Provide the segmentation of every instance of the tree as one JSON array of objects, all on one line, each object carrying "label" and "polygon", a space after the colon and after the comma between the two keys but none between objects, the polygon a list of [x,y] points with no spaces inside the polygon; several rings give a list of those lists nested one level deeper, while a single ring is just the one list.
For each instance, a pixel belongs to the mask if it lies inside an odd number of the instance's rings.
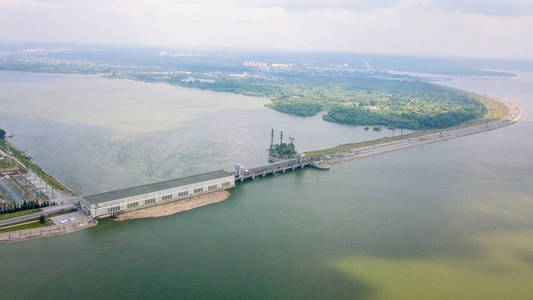
[{"label": "tree", "polygon": [[39,223],[42,224],[43,224],[47,221],[46,220],[45,216],[41,214],[39,219]]},{"label": "tree", "polygon": [[6,136],[6,134],[5,130],[4,130],[0,128],[0,140],[4,141]]}]

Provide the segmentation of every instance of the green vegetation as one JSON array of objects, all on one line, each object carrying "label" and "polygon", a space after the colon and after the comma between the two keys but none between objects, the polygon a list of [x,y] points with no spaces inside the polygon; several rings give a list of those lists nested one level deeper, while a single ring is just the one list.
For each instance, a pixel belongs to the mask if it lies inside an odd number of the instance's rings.
[{"label": "green vegetation", "polygon": [[[255,96],[268,97],[273,101],[268,106],[278,111],[304,117],[313,116],[322,111],[326,112],[323,117],[327,121],[351,125],[386,126],[392,128],[403,128],[415,130],[445,128],[483,117],[487,111],[485,105],[472,95],[459,90],[448,88],[409,77],[403,77],[385,73],[373,73],[339,72],[328,73],[320,72],[314,73],[288,72],[269,77],[254,77],[234,78],[218,73],[193,74],[195,78],[209,79],[211,82],[189,81],[182,81],[183,77],[191,75],[173,75],[167,82],[183,86]],[[134,75],[135,79],[148,80],[145,75]]]},{"label": "green vegetation", "polygon": [[493,120],[500,119],[504,117],[509,113],[509,109],[505,104],[500,101],[495,100],[484,96],[474,95],[471,96],[475,97],[479,101],[484,104],[487,109],[487,112],[483,118],[485,120]]},{"label": "green vegetation", "polygon": [[294,144],[290,143],[289,144],[285,143],[280,143],[282,144],[277,144],[273,146],[273,153],[279,156],[290,157],[294,157],[292,156],[296,155],[296,152]]},{"label": "green vegetation", "polygon": [[46,219],[44,215],[41,214],[39,219],[39,223],[41,224],[45,224],[46,223]]},{"label": "green vegetation", "polygon": [[[474,121],[490,118],[495,119],[505,115],[506,107],[495,101],[484,101],[483,97],[459,90],[430,83],[405,75],[397,75],[379,71],[375,72],[304,70],[263,74],[242,74],[238,77],[222,72],[208,72],[168,73],[163,78],[160,74],[140,73],[120,73],[109,75],[113,78],[124,78],[152,82],[165,82],[171,84],[215,91],[236,93],[245,95],[271,98],[272,102],[266,106],[281,112],[304,117],[313,116],[323,111],[323,118],[327,121],[351,125],[376,126],[385,126],[391,129],[402,128],[417,130],[426,130],[447,128]],[[487,107],[487,105],[496,105],[497,109]],[[493,113],[487,117],[489,111]]]},{"label": "green vegetation", "polygon": [[[33,170],[37,173],[42,175],[43,180],[47,182],[51,186],[56,189],[66,191],[70,193],[70,191],[54,178],[45,172],[40,166],[33,162],[29,156],[28,156],[22,151],[10,144],[9,148],[13,156],[19,161],[27,168],[31,168]],[[0,140],[0,148],[5,152],[7,152],[7,148],[6,141]]]},{"label": "green vegetation", "polygon": [[[145,59],[133,68],[130,63],[120,64],[104,64],[87,62],[82,64],[43,62],[39,56],[39,61],[28,61],[26,57],[3,62],[0,67],[4,69],[41,72],[82,73],[107,73],[110,78],[125,78],[149,82],[166,83],[194,88],[270,98],[272,102],[267,106],[281,112],[304,117],[314,116],[321,112],[325,112],[323,118],[328,121],[351,125],[386,126],[392,128],[401,128],[420,130],[445,128],[482,118],[487,110],[480,100],[465,92],[422,81],[415,77],[380,71],[363,71],[350,67],[327,63],[331,58],[307,58],[287,56],[286,59],[295,61],[291,68],[284,70],[266,70],[252,69],[242,66],[243,56],[227,54],[220,56],[203,55],[201,59],[181,58],[163,66]],[[510,73],[450,67],[446,61],[445,66],[441,66],[440,72],[459,74],[487,74],[503,76],[514,76]],[[424,59],[422,64],[417,65],[409,64],[410,69],[434,69],[435,65],[427,66]],[[118,58],[113,55],[113,61]]]},{"label": "green vegetation", "polygon": [[17,167],[17,166],[12,160],[5,156],[0,155],[0,171],[10,171],[19,169]]},{"label": "green vegetation", "polygon": [[409,81],[402,84],[398,83],[392,86],[386,86],[381,90],[369,91],[367,95],[374,96],[372,100],[359,101],[355,103],[344,103],[333,105],[323,117],[327,121],[353,125],[380,125],[392,128],[404,128],[416,130],[425,129],[445,128],[457,125],[484,116],[487,111],[486,106],[473,96],[464,92],[428,83],[415,81]]},{"label": "green vegetation", "polygon": [[[391,128],[404,128],[414,130],[425,130],[447,128],[483,118],[489,110],[484,101],[478,96],[459,90],[423,81],[407,75],[400,75],[377,71],[370,72],[325,68],[303,68],[288,71],[250,74],[240,73],[236,77],[224,72],[208,72],[168,73],[164,77],[148,73],[120,73],[111,75],[111,77],[125,78],[154,82],[165,82],[181,86],[269,98],[272,102],[266,106],[281,112],[304,117],[313,116],[324,111],[323,120],[349,125],[384,126]],[[489,118],[496,118],[505,114],[496,113]]]},{"label": "green vegetation", "polygon": [[0,228],[0,233],[4,232],[19,231],[17,230],[31,229],[49,226],[51,225],[47,223],[41,223],[37,221],[33,222],[20,225],[8,227]]},{"label": "green vegetation", "polygon": [[[376,145],[413,137],[420,137],[427,134],[440,132],[443,129],[433,129],[431,130],[427,130],[411,133],[406,135],[382,138],[375,140],[356,143],[349,143],[326,149],[311,151],[304,153],[308,156],[329,155],[345,152],[363,147]],[[483,117],[460,124],[446,129],[457,129],[482,124],[493,120],[502,118],[507,115],[509,108],[501,102],[490,98],[476,95],[470,95],[477,99],[487,107],[487,111]]]},{"label": "green vegetation", "polygon": [[3,141],[5,140],[6,134],[5,130],[4,130],[0,128],[0,140]]},{"label": "green vegetation", "polygon": [[316,114],[323,110],[323,105],[317,102],[311,101],[280,101],[278,100],[269,106],[281,112],[292,114],[305,117],[317,115]]},{"label": "green vegetation", "polygon": [[35,201],[30,201],[28,202],[24,201],[22,205],[6,203],[2,203],[0,206],[0,214],[9,213],[32,210],[50,206],[51,205],[56,205],[55,201],[49,202],[51,201],[46,201],[42,203],[39,203]]},{"label": "green vegetation", "polygon": [[288,159],[292,158],[296,156],[297,152],[293,143],[280,143],[282,144],[277,144],[273,145],[273,146],[269,153],[269,162],[280,161],[278,160]]},{"label": "green vegetation", "polygon": [[418,112],[392,111],[394,110],[377,112],[355,106],[337,106],[330,109],[323,117],[325,120],[340,123],[354,125],[381,125],[393,128],[404,128],[418,130],[428,128],[447,128],[483,116],[487,109],[481,106],[468,108],[455,108],[452,110],[449,108],[440,107],[438,113],[434,108],[431,112],[425,111],[422,113]]},{"label": "green vegetation", "polygon": [[31,209],[29,210],[19,211],[0,215],[0,220],[4,220],[12,218],[26,215],[34,213],[39,212],[42,210],[40,209]]}]

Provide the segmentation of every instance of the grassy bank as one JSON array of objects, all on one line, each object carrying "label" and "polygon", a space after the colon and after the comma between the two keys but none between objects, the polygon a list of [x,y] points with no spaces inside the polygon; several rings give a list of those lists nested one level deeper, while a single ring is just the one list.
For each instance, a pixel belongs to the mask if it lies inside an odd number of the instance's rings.
[{"label": "grassy bank", "polygon": [[478,95],[474,95],[474,96],[479,101],[484,104],[487,108],[487,112],[483,118],[481,119],[485,121],[488,120],[492,120],[501,119],[505,117],[509,112],[509,108],[503,103],[494,99],[484,96]]},{"label": "grassy bank", "polygon": [[4,228],[0,228],[0,233],[6,232],[19,231],[17,230],[31,229],[49,226],[51,226],[47,223],[43,224],[38,221],[34,221],[36,222],[28,223],[24,224],[10,227]]},{"label": "grassy bank", "polygon": [[8,213],[0,215],[0,220],[4,220],[12,218],[26,215],[34,213],[39,212],[42,210],[40,209],[29,209],[31,210],[17,211],[19,212]]},{"label": "grassy bank", "polygon": [[0,171],[5,172],[16,170],[17,168],[16,164],[11,160],[4,156],[0,154]]},{"label": "grassy bank", "polygon": [[372,146],[414,137],[419,137],[428,134],[473,126],[485,123],[491,121],[503,118],[508,114],[509,108],[504,103],[488,97],[471,94],[479,101],[487,107],[487,113],[481,118],[463,123],[459,125],[443,129],[428,130],[420,131],[401,136],[387,137],[375,140],[353,143],[343,144],[335,147],[319,150],[311,151],[304,153],[308,156],[329,155],[346,152],[352,150],[368,146]]},{"label": "grassy bank", "polygon": [[[31,168],[34,172],[42,176],[43,180],[47,182],[51,186],[56,189],[65,191],[69,193],[73,193],[69,189],[64,186],[53,177],[45,172],[40,166],[33,162],[29,156],[28,156],[22,151],[18,149],[10,144],[9,148],[13,156],[19,161],[27,168]],[[7,152],[6,142],[0,140],[0,148],[5,152]]]}]

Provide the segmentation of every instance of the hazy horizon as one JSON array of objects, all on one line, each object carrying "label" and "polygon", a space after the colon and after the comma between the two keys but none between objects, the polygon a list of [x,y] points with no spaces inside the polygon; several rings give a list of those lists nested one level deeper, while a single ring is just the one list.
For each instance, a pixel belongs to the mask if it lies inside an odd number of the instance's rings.
[{"label": "hazy horizon", "polygon": [[88,44],[135,47],[144,46],[192,49],[230,49],[262,51],[328,52],[358,54],[372,54],[414,56],[533,60],[533,40],[530,28],[533,28],[533,0],[487,1],[381,0],[377,1],[361,0],[310,1],[290,0],[229,1],[207,0],[191,2],[183,1],[130,1],[116,0],[103,2],[99,1],[80,1],[0,0],[0,41],[11,42],[26,42]]},{"label": "hazy horizon", "polygon": [[[443,59],[473,60],[500,61],[522,61],[533,62],[533,58],[480,57],[464,55],[448,55],[407,53],[403,53],[369,52],[324,50],[317,50],[282,48],[258,48],[236,47],[210,46],[192,46],[170,45],[155,45],[133,44],[92,43],[50,42],[0,40],[0,49],[4,46],[22,46],[17,50],[42,50],[53,51],[62,50],[66,51],[83,49],[84,50],[94,50],[113,49],[113,48],[125,50],[132,49],[138,49],[160,51],[189,51],[192,53],[235,53],[258,54],[265,53],[274,54],[295,54],[340,55],[369,56],[399,58]],[[56,48],[58,47],[68,47],[66,48]],[[78,47],[75,49],[71,48]]]}]

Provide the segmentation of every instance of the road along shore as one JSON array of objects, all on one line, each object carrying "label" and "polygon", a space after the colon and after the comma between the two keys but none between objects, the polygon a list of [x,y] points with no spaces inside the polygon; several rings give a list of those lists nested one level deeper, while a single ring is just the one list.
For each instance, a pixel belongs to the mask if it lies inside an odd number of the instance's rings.
[{"label": "road along shore", "polygon": [[[229,198],[231,192],[224,190],[198,196],[137,210],[125,213],[118,216],[113,220],[117,221],[121,221],[133,219],[161,217],[167,216],[224,201]],[[85,217],[78,220],[67,223],[43,227],[0,233],[0,244],[15,242],[19,242],[36,239],[54,237],[76,232],[96,226],[98,223],[98,219],[93,219]]]},{"label": "road along shore", "polygon": [[64,235],[86,229],[97,225],[98,221],[94,219],[84,218],[84,219],[72,222],[66,224],[62,224],[23,230],[0,233],[0,244],[5,243],[26,241],[29,240],[54,237]]},{"label": "road along shore", "polygon": [[488,121],[480,124],[452,129],[444,129],[440,131],[433,131],[427,134],[422,135],[415,133],[393,141],[381,143],[377,142],[373,145],[357,147],[357,145],[347,151],[327,154],[327,161],[331,164],[337,163],[354,159],[361,158],[402,149],[443,141],[460,137],[484,132],[500,128],[511,125],[521,120],[523,116],[523,111],[517,106],[511,103],[499,101],[507,106],[508,112],[504,118]]},{"label": "road along shore", "polygon": [[181,200],[171,202],[133,211],[118,215],[114,220],[117,221],[121,221],[133,219],[148,218],[160,217],[172,215],[181,212],[216,203],[221,202],[229,198],[231,192],[225,190],[210,193]]}]

